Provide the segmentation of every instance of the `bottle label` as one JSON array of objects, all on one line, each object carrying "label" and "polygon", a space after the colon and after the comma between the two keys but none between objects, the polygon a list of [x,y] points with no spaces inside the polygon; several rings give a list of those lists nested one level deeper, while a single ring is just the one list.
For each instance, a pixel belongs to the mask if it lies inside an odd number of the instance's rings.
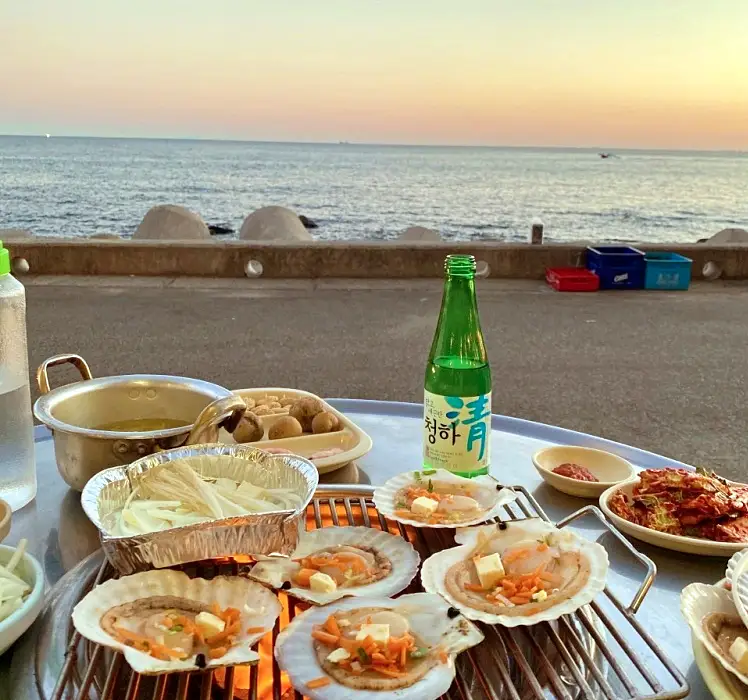
[{"label": "bottle label", "polygon": [[445,396],[425,391],[424,402],[424,461],[430,468],[441,468],[456,472],[469,472],[489,467],[490,462],[491,414],[491,393],[478,396],[467,397]]}]

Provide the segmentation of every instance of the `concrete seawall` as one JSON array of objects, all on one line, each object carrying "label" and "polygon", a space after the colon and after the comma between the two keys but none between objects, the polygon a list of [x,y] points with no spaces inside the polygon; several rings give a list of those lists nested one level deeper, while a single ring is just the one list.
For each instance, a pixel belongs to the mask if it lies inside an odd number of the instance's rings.
[{"label": "concrete seawall", "polygon": [[[486,264],[489,277],[511,279],[543,279],[547,267],[577,266],[584,259],[585,245],[552,245],[505,244],[490,242],[455,243],[373,242],[252,243],[239,241],[219,242],[182,242],[55,239],[25,239],[6,243],[13,257],[26,258],[32,275],[104,275],[183,276],[235,278],[245,277],[247,262],[258,261],[261,265],[261,276],[269,278],[428,278],[443,276],[443,258],[450,253],[471,253]],[[705,263],[714,262],[722,269],[722,279],[748,279],[748,246],[673,245],[638,245],[641,250],[669,250],[693,259],[692,278],[700,280]]]}]

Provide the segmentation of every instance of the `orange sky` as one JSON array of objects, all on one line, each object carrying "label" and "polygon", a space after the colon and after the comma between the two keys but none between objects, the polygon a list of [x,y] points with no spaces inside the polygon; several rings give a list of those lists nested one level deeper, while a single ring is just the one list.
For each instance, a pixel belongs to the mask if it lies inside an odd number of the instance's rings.
[{"label": "orange sky", "polygon": [[162,136],[280,140],[463,144],[748,149],[748,3],[743,0],[465,0],[461,2],[372,0],[284,0],[278,8],[259,0],[137,0],[103,3],[86,0],[27,0],[0,10],[0,133],[41,133],[122,136]]}]

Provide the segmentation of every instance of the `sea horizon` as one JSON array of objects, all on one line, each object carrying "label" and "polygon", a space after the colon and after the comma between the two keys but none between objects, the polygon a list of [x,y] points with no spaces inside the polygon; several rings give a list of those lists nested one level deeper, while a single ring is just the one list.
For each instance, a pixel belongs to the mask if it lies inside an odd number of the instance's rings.
[{"label": "sea horizon", "polygon": [[358,141],[273,140],[228,138],[189,136],[127,136],[60,134],[35,134],[0,134],[0,139],[9,138],[24,138],[82,140],[89,139],[119,141],[172,141],[228,144],[232,143],[241,144],[307,146],[351,146],[377,148],[456,149],[542,151],[612,153],[690,154],[703,154],[748,156],[748,150],[738,149],[686,148],[670,148],[637,146],[593,145],[588,146],[580,145],[477,144],[457,143],[452,144]]},{"label": "sea horizon", "polygon": [[433,145],[286,142],[172,137],[0,135],[0,228],[22,228],[40,236],[85,237],[106,232],[131,237],[148,210],[156,204],[179,204],[200,215],[206,222],[238,231],[246,215],[266,205],[281,205],[310,218],[319,226],[311,233],[316,240],[394,240],[411,225],[437,229],[446,241],[526,241],[533,219],[543,220],[546,239],[552,242],[579,241],[653,243],[691,243],[731,227],[748,228],[748,156],[742,152],[590,147]]}]

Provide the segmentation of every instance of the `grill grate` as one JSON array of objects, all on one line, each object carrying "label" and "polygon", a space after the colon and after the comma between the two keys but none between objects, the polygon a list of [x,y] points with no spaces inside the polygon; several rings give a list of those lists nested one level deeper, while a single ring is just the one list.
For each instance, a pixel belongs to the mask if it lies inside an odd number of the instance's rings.
[{"label": "grill grate", "polygon": [[[558,524],[559,528],[585,517],[596,518],[609,532],[602,537],[615,537],[647,569],[643,582],[630,605],[624,605],[607,589],[588,607],[554,622],[512,629],[481,624],[487,641],[457,657],[457,677],[445,698],[452,700],[544,699],[669,700],[686,697],[690,689],[685,679],[644,630],[634,616],[655,578],[655,564],[639,553],[609,525],[597,508],[589,505]],[[274,628],[258,645],[262,660],[257,666],[149,677],[133,674],[121,655],[82,639],[70,624],[65,661],[50,700],[301,700],[273,660],[272,650],[280,629],[307,606],[279,592],[284,609]],[[455,545],[451,531],[408,527],[387,520],[373,508],[371,487],[321,486],[307,512],[307,529],[334,525],[361,525],[390,531],[409,539],[424,560],[432,552]],[[546,516],[532,496],[523,487],[514,487],[521,496],[517,502],[504,507],[503,521]],[[247,568],[234,562],[211,561],[182,567],[188,574],[209,578],[219,574],[239,574]],[[106,563],[86,581],[85,592],[114,573]],[[421,591],[417,579],[405,592]]]}]

